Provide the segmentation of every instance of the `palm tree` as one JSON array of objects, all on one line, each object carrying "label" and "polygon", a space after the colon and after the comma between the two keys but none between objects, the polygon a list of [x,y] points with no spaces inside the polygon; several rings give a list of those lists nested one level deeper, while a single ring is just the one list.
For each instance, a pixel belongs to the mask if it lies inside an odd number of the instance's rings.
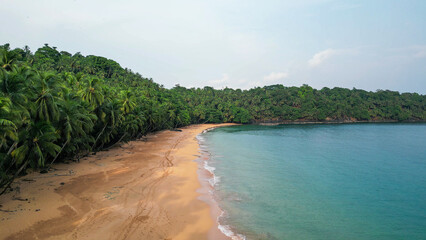
[{"label": "palm tree", "polygon": [[89,133],[93,130],[94,124],[97,118],[96,115],[90,112],[88,106],[85,106],[85,102],[81,102],[74,100],[72,94],[68,94],[63,101],[59,104],[60,113],[60,117],[58,123],[58,127],[60,135],[61,135],[63,144],[60,151],[55,157],[50,164],[51,164],[56,160],[59,155],[69,143],[76,143],[71,145],[69,151],[74,152],[78,150],[78,140],[82,138],[87,138],[90,142],[90,137]]},{"label": "palm tree", "polygon": [[59,97],[64,87],[63,83],[58,81],[53,73],[45,72],[40,72],[38,71],[35,79],[33,88],[36,95],[35,103],[36,105],[34,114],[37,119],[50,122],[51,121],[57,121],[59,118],[59,114],[58,103],[60,99]]},{"label": "palm tree", "polygon": [[5,157],[10,154],[12,150],[16,147],[16,143],[17,137],[16,130],[29,121],[28,103],[27,99],[32,94],[27,89],[27,85],[25,81],[29,80],[31,77],[31,71],[25,67],[18,67],[15,65],[11,65],[11,71],[7,71],[4,69],[0,69],[0,89],[1,107],[0,119],[2,119],[0,132],[1,136],[0,145],[0,149],[8,145],[7,139],[15,141],[5,153]]},{"label": "palm tree", "polygon": [[[60,147],[54,143],[58,137],[58,135],[53,127],[49,122],[43,121],[39,121],[37,122],[33,122],[19,132],[19,141],[18,146],[11,154],[13,161],[1,179],[0,186],[4,187],[0,195],[3,194],[17,176],[29,165],[34,168],[45,165],[46,158],[49,156],[54,157],[60,149]],[[8,178],[7,176],[8,171],[13,164],[18,167],[13,176]]]},{"label": "palm tree", "polygon": [[25,54],[25,58],[28,59],[31,55],[31,50],[30,49],[26,44],[23,49],[23,50]]},{"label": "palm tree", "polygon": [[10,139],[16,141],[17,137],[16,132],[17,128],[13,121],[9,120],[11,108],[11,102],[9,98],[0,96],[0,149],[2,149],[4,145],[5,146],[8,139]]},{"label": "palm tree", "polygon": [[5,70],[10,70],[13,64],[16,60],[14,57],[13,53],[11,52],[8,44],[7,44],[0,48],[0,68],[4,69]]},{"label": "palm tree", "polygon": [[147,121],[146,130],[148,132],[153,131],[157,129],[161,121],[161,116],[160,107],[158,103],[151,100],[150,99],[149,104],[146,109],[146,123]]},{"label": "palm tree", "polygon": [[[53,142],[58,138],[58,135],[53,127],[47,122],[41,121],[36,123],[32,123],[26,128],[21,130],[19,134],[19,146],[14,150],[13,150],[11,155],[13,159],[7,170],[1,172],[2,176],[0,180],[0,186],[4,187],[0,195],[3,194],[13,181],[28,165],[28,164],[34,168],[38,166],[44,166],[47,157],[49,156],[54,157],[61,148]],[[9,178],[8,172],[14,165],[18,167],[13,176]]]},{"label": "palm tree", "polygon": [[[124,133],[130,136],[130,137],[134,137],[135,136],[143,129],[144,125],[145,118],[142,112],[137,112],[139,113],[131,113],[125,116],[125,118],[122,125],[123,125],[123,129]],[[121,139],[123,138],[122,136]]]},{"label": "palm tree", "polygon": [[87,79],[84,83],[84,85],[80,92],[82,99],[88,102],[95,108],[99,106],[104,102],[104,98],[102,86],[102,83],[100,79],[95,77],[94,77]]},{"label": "palm tree", "polygon": [[121,102],[121,111],[122,111],[127,114],[128,113],[132,111],[136,106],[136,98],[130,90],[124,90],[119,93],[119,97]]},{"label": "palm tree", "polygon": [[34,77],[34,72],[27,67],[18,67],[15,65],[11,65],[11,71],[7,71],[3,69],[0,69],[0,90],[4,95],[9,97],[13,105],[21,110],[26,110],[25,106],[29,97],[31,97],[32,93],[28,88],[28,84],[31,82]]},{"label": "palm tree", "polygon": [[111,100],[104,104],[99,107],[100,119],[103,125],[102,129],[99,133],[91,149],[95,147],[99,139],[101,140],[101,146],[110,141],[113,135],[117,133],[118,128],[124,119],[124,115],[122,113],[120,109],[120,102],[116,99]]},{"label": "palm tree", "polygon": [[19,136],[19,142],[18,146],[12,153],[12,157],[16,159],[16,165],[27,164],[27,162],[33,167],[41,166],[45,166],[45,161],[48,156],[55,157],[56,153],[60,151],[60,147],[54,143],[58,138],[59,136],[55,129],[49,122],[43,121],[39,121],[37,122],[33,122],[26,128],[20,131]]}]

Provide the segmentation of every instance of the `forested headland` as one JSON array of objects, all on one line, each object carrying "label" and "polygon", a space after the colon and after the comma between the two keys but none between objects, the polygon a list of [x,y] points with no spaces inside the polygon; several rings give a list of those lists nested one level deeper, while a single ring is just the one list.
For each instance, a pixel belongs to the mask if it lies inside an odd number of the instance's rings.
[{"label": "forested headland", "polygon": [[11,49],[9,44],[0,46],[0,193],[4,192],[16,176],[24,174],[28,168],[46,171],[52,163],[70,159],[77,159],[88,154],[114,145],[119,142],[139,138],[147,133],[165,129],[172,129],[196,123],[211,123],[232,122],[239,123],[297,121],[422,121],[426,120],[426,96],[415,93],[402,93],[386,90],[371,92],[357,89],[333,88],[314,89],[306,84],[300,87],[286,87],[282,85],[259,87],[247,90],[225,88],[220,90],[209,87],[189,89],[178,85],[170,90],[152,80],[121,66],[115,61],[102,57],[61,51],[46,44],[33,53],[28,47]]}]

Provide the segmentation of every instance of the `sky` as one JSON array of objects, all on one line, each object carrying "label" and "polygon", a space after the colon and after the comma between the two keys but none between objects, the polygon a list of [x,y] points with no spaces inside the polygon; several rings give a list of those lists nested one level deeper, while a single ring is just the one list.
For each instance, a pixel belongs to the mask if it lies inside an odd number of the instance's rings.
[{"label": "sky", "polygon": [[169,88],[179,84],[186,87],[198,87],[211,86],[217,88],[228,87],[246,89],[258,86],[281,84],[288,86],[299,86],[306,84],[319,89],[323,87],[339,87],[364,89],[371,91],[382,89],[426,94],[426,0],[362,0],[358,1],[330,0],[265,0],[261,1],[247,0],[158,0],[154,1],[128,0],[117,1],[107,0],[1,0],[0,9],[3,21],[0,37],[0,44],[10,43],[13,48],[28,45],[33,52],[46,43],[71,53],[80,52],[84,55],[96,55],[115,60],[123,67],[127,67]]}]

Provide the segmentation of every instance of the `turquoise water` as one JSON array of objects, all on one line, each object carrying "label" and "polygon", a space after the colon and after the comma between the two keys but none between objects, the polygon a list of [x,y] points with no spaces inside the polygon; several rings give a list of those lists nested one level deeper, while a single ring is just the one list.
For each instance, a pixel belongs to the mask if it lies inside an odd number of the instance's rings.
[{"label": "turquoise water", "polygon": [[204,146],[210,154],[207,164],[215,168],[214,172],[219,181],[215,185],[215,196],[220,206],[225,212],[219,223],[225,228],[231,228],[234,233],[242,234],[249,239],[426,239],[426,124],[339,124],[334,125],[302,125],[256,126],[251,125],[219,128],[201,135]]}]

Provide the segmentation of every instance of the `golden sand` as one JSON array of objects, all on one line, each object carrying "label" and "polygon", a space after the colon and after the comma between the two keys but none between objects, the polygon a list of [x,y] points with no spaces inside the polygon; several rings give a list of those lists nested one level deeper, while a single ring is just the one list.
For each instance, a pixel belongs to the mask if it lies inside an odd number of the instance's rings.
[{"label": "golden sand", "polygon": [[197,174],[198,164],[193,160],[197,158],[199,147],[195,137],[204,130],[209,128],[229,125],[231,124],[201,124],[182,128],[182,132],[174,131],[163,131],[149,135],[142,140],[135,141],[82,159],[80,163],[54,165],[56,170],[45,174],[33,173],[17,179],[13,185],[15,190],[0,196],[0,239],[174,239],[228,239],[217,230],[214,211],[205,201],[201,201],[202,190]]}]

